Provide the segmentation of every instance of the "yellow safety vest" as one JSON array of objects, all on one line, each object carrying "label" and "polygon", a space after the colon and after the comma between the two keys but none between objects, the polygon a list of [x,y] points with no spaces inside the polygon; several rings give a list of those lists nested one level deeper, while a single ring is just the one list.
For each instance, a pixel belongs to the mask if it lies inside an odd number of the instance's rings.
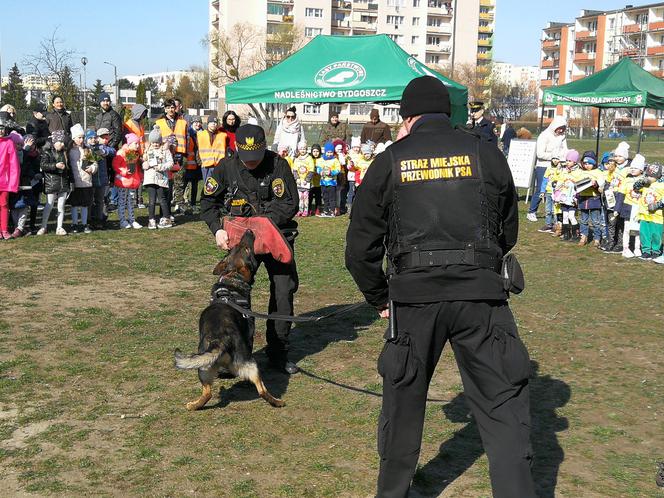
[{"label": "yellow safety vest", "polygon": [[199,155],[201,161],[202,167],[207,168],[216,166],[220,160],[225,157],[227,141],[227,135],[223,132],[217,132],[215,135],[212,143],[210,143],[210,133],[206,130],[199,130],[197,134],[198,149]]},{"label": "yellow safety vest", "polygon": [[175,128],[173,131],[168,124],[166,118],[159,118],[156,122],[160,129],[162,138],[163,140],[171,135],[175,135],[177,141],[176,152],[182,154],[186,153],[187,145],[187,124],[184,119],[178,118],[175,123]]}]

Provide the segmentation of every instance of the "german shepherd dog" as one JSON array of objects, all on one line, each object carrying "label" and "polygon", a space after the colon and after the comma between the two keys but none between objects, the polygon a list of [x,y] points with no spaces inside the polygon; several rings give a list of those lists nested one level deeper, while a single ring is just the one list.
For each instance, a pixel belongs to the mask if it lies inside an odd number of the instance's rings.
[{"label": "german shepherd dog", "polygon": [[254,323],[240,312],[218,299],[219,292],[236,296],[249,304],[251,288],[258,265],[253,249],[255,236],[251,230],[247,230],[241,240],[215,268],[212,274],[219,275],[219,280],[212,288],[212,303],[200,314],[199,325],[199,341],[198,354],[187,356],[182,354],[180,350],[175,349],[175,364],[178,369],[198,369],[198,374],[202,387],[202,393],[199,398],[186,404],[187,410],[199,410],[212,398],[211,390],[214,379],[219,376],[251,381],[256,386],[259,396],[275,407],[281,407],[285,405],[283,401],[272,396],[266,388],[261,378],[257,364],[252,355]]}]

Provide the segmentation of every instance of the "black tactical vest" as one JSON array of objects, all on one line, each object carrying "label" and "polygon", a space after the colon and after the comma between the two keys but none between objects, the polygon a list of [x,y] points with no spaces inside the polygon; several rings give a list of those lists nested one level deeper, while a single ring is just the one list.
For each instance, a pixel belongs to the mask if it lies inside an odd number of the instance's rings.
[{"label": "black tactical vest", "polygon": [[240,169],[244,167],[240,164],[230,163],[225,172],[228,187],[225,202],[228,209],[232,216],[237,216],[246,217],[264,214],[266,203],[272,199],[273,194],[271,184],[273,169],[262,178],[257,178],[258,186],[257,190],[253,190],[248,187],[241,176]]},{"label": "black tactical vest", "polygon": [[450,138],[458,136],[460,140],[447,140],[443,144],[439,132],[420,129],[405,140],[388,148],[385,152],[391,154],[394,192],[390,223],[390,239],[388,243],[388,252],[394,271],[399,272],[408,268],[445,266],[453,264],[465,264],[499,271],[502,254],[497,241],[501,229],[497,209],[489,205],[484,186],[479,153],[479,139],[466,133],[456,131]]}]

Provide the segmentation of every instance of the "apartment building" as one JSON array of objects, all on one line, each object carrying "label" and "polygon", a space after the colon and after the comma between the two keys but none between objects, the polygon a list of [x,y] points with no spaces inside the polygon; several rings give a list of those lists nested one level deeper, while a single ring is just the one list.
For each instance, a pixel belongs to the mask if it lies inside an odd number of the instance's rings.
[{"label": "apartment building", "polygon": [[492,76],[494,80],[512,86],[527,85],[536,88],[540,85],[540,68],[537,66],[520,66],[502,62],[494,62],[492,68]]},{"label": "apartment building", "polygon": [[[278,34],[285,25],[296,25],[301,28],[307,41],[320,34],[341,36],[386,34],[407,52],[421,61],[432,66],[449,67],[460,64],[486,66],[488,75],[492,54],[496,0],[227,0],[210,0],[210,40],[218,39],[219,33],[230,33],[236,23],[250,23],[265,34],[264,46],[266,53],[277,62],[283,53]],[[328,104],[319,106],[312,104],[298,104],[298,111],[305,120],[327,120],[331,110],[337,111],[350,120],[365,120],[372,105],[360,104],[340,105]],[[224,109],[223,84],[212,71],[210,85],[210,107]],[[383,120],[390,122],[398,120],[397,106],[382,106]],[[209,56],[211,68],[218,55],[217,47],[211,46]]]},{"label": "apartment building", "polygon": [[[638,6],[629,5],[624,8],[610,11],[582,10],[573,23],[549,23],[543,30],[541,39],[540,82],[541,88],[563,84],[581,79],[605,68],[617,62],[623,57],[630,57],[642,67],[660,78],[664,76],[664,2]],[[564,106],[545,109],[545,120],[552,119],[554,115],[563,115],[571,119],[578,118],[583,111],[579,108]],[[640,111],[626,111],[618,110],[614,126],[638,126],[640,118]],[[652,129],[664,127],[664,112],[645,110],[644,127]],[[598,112],[593,109],[593,117]]]}]

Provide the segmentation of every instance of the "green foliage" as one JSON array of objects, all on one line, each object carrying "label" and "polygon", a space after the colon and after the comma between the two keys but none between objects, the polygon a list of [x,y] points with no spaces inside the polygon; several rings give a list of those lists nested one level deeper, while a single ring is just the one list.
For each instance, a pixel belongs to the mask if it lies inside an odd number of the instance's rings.
[{"label": "green foliage", "polygon": [[147,104],[146,95],[146,89],[143,80],[140,80],[136,88],[136,103],[139,104],[145,105]]},{"label": "green foliage", "polygon": [[92,88],[88,93],[88,106],[94,107],[99,105],[100,95],[104,92],[104,88],[102,83],[100,79],[96,79],[95,83]]},{"label": "green foliage", "polygon": [[132,89],[132,90],[136,89],[136,85],[135,85],[131,82],[125,78],[120,78],[118,81],[118,86],[120,90],[125,89]]},{"label": "green foliage", "polygon": [[23,88],[21,74],[15,62],[8,74],[9,81],[7,86],[3,90],[2,104],[12,104],[17,110],[26,108],[26,99],[27,91]]},{"label": "green foliage", "polygon": [[158,83],[151,76],[141,80],[143,84],[146,92],[149,91],[152,93],[152,102],[155,103],[159,101],[160,95],[158,87]]},{"label": "green foliage", "polygon": [[65,66],[59,76],[59,80],[57,93],[61,95],[64,101],[66,110],[77,111],[82,108],[80,99],[78,98],[79,90],[74,80],[72,71],[69,66]]}]

